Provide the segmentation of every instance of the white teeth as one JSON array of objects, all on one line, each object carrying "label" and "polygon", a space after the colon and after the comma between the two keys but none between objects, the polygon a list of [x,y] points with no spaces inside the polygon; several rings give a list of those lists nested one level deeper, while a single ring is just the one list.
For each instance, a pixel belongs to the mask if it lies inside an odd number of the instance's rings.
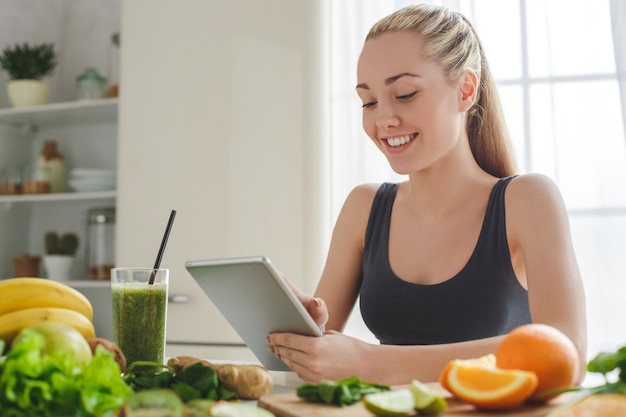
[{"label": "white teeth", "polygon": [[387,139],[389,146],[395,147],[403,145],[407,143],[412,139],[412,135],[408,135],[404,136],[395,138],[391,138]]}]

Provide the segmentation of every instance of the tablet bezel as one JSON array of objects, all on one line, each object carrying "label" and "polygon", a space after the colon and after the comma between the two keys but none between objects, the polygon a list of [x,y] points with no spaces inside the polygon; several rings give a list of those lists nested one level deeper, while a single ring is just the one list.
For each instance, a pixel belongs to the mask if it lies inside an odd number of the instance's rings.
[{"label": "tablet bezel", "polygon": [[311,336],[323,336],[321,331],[270,259],[264,256],[248,256],[244,257],[221,258],[187,261],[184,266],[204,292],[256,357],[270,371],[290,371],[286,364],[269,351],[269,345],[266,339],[268,334],[275,332],[288,332]]}]

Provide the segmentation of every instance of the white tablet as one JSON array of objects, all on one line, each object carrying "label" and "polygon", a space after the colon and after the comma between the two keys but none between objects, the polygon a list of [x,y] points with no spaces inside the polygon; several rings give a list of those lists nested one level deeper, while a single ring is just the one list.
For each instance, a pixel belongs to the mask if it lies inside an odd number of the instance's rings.
[{"label": "white tablet", "polygon": [[252,352],[269,371],[290,371],[285,363],[278,359],[268,348],[267,335],[274,332],[288,332],[311,336],[319,336],[323,334],[291,289],[287,283],[268,258],[260,256],[254,257],[225,258],[191,261],[185,262],[185,267]]}]

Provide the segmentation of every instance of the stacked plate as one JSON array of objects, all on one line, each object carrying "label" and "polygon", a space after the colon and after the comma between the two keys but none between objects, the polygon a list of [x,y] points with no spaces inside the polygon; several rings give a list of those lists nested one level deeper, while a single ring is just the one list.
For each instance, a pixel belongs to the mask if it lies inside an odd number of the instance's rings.
[{"label": "stacked plate", "polygon": [[72,189],[78,192],[88,192],[112,190],[116,189],[116,172],[112,170],[111,170],[76,168],[70,172],[70,178],[68,182]]}]

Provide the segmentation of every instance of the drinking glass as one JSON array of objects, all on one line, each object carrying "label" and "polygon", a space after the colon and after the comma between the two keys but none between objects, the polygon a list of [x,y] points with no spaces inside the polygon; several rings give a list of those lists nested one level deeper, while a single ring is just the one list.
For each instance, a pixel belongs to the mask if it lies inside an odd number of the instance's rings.
[{"label": "drinking glass", "polygon": [[[113,312],[113,339],[123,353],[128,364],[137,361],[164,362],[169,274],[169,269],[135,268],[112,268],[111,273],[111,281]],[[153,284],[149,283],[153,277]]]}]

